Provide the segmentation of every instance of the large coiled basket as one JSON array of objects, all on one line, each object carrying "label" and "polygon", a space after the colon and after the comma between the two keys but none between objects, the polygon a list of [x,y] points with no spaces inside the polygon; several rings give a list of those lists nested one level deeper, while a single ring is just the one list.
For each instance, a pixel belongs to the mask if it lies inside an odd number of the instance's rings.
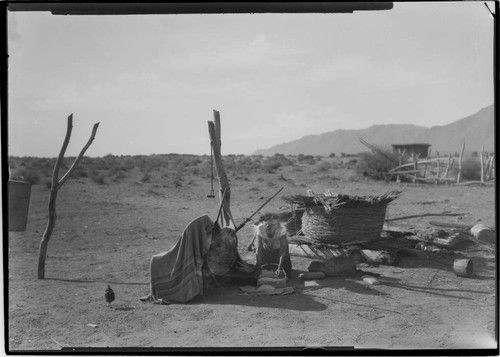
[{"label": "large coiled basket", "polygon": [[311,207],[307,207],[302,217],[302,231],[306,238],[314,243],[332,244],[347,243],[355,241],[366,241],[380,238],[386,214],[387,203],[377,203],[379,204],[344,205],[340,205],[328,210],[321,206]]}]

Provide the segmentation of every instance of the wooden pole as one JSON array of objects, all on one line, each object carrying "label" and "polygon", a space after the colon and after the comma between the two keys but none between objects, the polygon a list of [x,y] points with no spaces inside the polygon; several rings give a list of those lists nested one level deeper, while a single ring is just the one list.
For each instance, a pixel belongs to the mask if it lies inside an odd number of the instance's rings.
[{"label": "wooden pole", "polygon": [[[403,170],[399,171],[395,171],[384,173],[387,174],[397,175],[406,174],[414,174],[419,173],[422,171],[420,170]],[[432,174],[436,174],[436,171],[432,170],[428,170],[428,172]],[[429,178],[427,179],[431,179],[433,178]]]},{"label": "wooden pole", "polygon": [[53,171],[51,188],[48,207],[49,211],[48,223],[42,237],[39,248],[38,271],[38,279],[44,279],[45,275],[45,267],[46,255],[49,241],[54,229],[57,217],[56,210],[56,200],[58,191],[60,188],[66,181],[71,173],[76,167],[86,151],[93,141],[99,125],[99,123],[94,124],[91,136],[79,155],[63,177],[59,181],[58,179],[60,167],[70,139],[73,125],[73,113],[68,117],[67,124],[67,129],[65,138]]},{"label": "wooden pole", "polygon": [[[400,173],[401,176],[407,177],[411,179],[415,182],[420,182],[433,183],[435,182],[435,178],[426,178],[418,177],[415,175],[403,173]],[[448,178],[450,179],[441,179],[441,181],[445,181],[449,182],[454,181],[456,180],[454,179]]]},{"label": "wooden pole", "polygon": [[446,179],[447,179],[450,167],[451,167],[451,155],[449,155],[448,158],[448,162],[445,170],[444,177]]},{"label": "wooden pole", "polygon": [[471,224],[464,224],[448,222],[430,221],[429,223],[432,225],[441,227],[452,228],[459,228],[469,230],[474,226]]},{"label": "wooden pole", "polygon": [[[403,153],[401,149],[402,148],[398,148],[399,158],[399,166],[403,165],[402,164],[402,161]],[[396,178],[396,182],[399,183],[401,182],[400,179],[399,175],[397,175]]]},{"label": "wooden pole", "polygon": [[[222,213],[221,218],[223,227],[227,226],[235,228],[234,221],[232,217],[230,206],[231,191],[228,179],[223,166],[223,162],[221,152],[221,141],[219,136],[221,131],[220,128],[220,115],[218,111],[214,110],[214,121],[208,121],[208,126],[211,144],[213,152],[215,165],[219,181],[219,196],[222,207]],[[223,198],[223,192],[225,193]]]},{"label": "wooden pole", "polygon": [[464,151],[465,146],[465,142],[464,141],[459,157],[459,165],[457,177],[457,183],[460,183],[461,177],[462,163],[462,159]]},{"label": "wooden pole", "polygon": [[[412,153],[412,157],[414,164],[414,170],[417,171],[417,166],[418,166],[417,162],[417,158],[415,152]],[[417,175],[415,174],[413,181],[414,184],[416,181],[416,179]]]},{"label": "wooden pole", "polygon": [[491,158],[490,173],[490,179],[495,179],[495,154],[493,153]]},{"label": "wooden pole", "polygon": [[490,174],[491,174],[490,170],[492,158],[491,155],[489,158],[487,153],[486,156],[487,158],[485,168],[484,170],[485,174],[485,179],[487,182],[490,178]]},{"label": "wooden pole", "polygon": [[484,144],[481,149],[480,156],[480,161],[481,173],[480,178],[481,176],[481,182],[484,182]]},{"label": "wooden pole", "polygon": [[427,213],[425,214],[413,215],[396,217],[391,219],[386,219],[385,222],[390,222],[398,220],[402,220],[407,219],[424,217],[435,216],[461,216],[468,215],[468,213]]},{"label": "wooden pole", "polygon": [[218,111],[214,110],[213,111],[214,121],[215,125],[215,129],[217,141],[218,141],[219,149],[221,148],[221,129],[220,118],[220,114]]},{"label": "wooden pole", "polygon": [[437,166],[436,173],[436,180],[435,184],[438,184],[439,183],[440,169],[439,152],[436,151]]},{"label": "wooden pole", "polygon": [[479,181],[469,181],[465,182],[462,182],[455,185],[463,186],[480,185],[495,185],[495,182],[493,181],[487,181],[483,182]]}]

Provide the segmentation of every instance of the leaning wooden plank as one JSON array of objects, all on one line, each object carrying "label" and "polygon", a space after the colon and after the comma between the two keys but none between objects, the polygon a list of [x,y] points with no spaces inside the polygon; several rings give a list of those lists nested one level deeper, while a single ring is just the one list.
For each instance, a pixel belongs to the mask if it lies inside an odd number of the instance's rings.
[{"label": "leaning wooden plank", "polygon": [[461,186],[478,185],[495,185],[495,181],[487,181],[483,182],[479,181],[470,181],[466,182],[462,182],[455,184]]},{"label": "leaning wooden plank", "polygon": [[437,171],[431,170],[410,170],[406,171],[391,171],[384,174],[409,174],[416,173],[427,172],[433,174],[437,174]]},{"label": "leaning wooden plank", "polygon": [[457,223],[447,222],[433,221],[428,222],[432,225],[440,227],[449,228],[457,228],[462,229],[469,230],[474,226],[470,224]]},{"label": "leaning wooden plank", "polygon": [[[424,178],[418,177],[414,175],[404,173],[400,173],[400,175],[405,176],[412,179],[414,181],[423,182],[427,183],[428,182],[433,182],[436,180],[433,178]],[[455,181],[455,179],[440,179],[440,181]]]},{"label": "leaning wooden plank", "polygon": [[[437,158],[428,160],[424,160],[417,162],[420,164],[427,164],[436,163],[436,161],[440,160],[446,162],[447,160],[448,159],[443,157],[441,158]],[[409,163],[401,165],[390,170],[390,172],[399,170],[403,168],[410,167],[414,167],[414,163],[412,162],[413,163]]]},{"label": "leaning wooden plank", "polygon": [[444,213],[431,213],[416,215],[404,216],[387,219],[384,221],[388,222],[407,219],[424,217],[433,216],[461,216],[468,215],[468,213],[448,213],[442,212]]}]

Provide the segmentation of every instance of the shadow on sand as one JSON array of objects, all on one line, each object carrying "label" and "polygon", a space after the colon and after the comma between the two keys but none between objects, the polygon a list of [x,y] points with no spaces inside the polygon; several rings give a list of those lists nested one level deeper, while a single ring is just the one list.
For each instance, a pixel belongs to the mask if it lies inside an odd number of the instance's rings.
[{"label": "shadow on sand", "polygon": [[94,280],[89,280],[73,279],[51,278],[46,278],[43,280],[48,280],[65,282],[72,283],[100,283],[104,284],[123,285],[145,285],[147,286],[151,284],[148,282],[140,283],[142,282],[124,282],[116,281]]}]

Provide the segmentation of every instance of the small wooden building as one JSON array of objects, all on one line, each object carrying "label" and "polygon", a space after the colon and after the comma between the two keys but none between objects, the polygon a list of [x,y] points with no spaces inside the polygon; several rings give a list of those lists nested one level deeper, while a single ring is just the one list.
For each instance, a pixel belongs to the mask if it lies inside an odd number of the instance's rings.
[{"label": "small wooden building", "polygon": [[428,156],[430,144],[422,143],[414,143],[412,144],[392,144],[393,150],[396,154],[404,153],[403,152],[403,151],[408,155],[412,157],[417,154],[420,159],[427,158]]}]

